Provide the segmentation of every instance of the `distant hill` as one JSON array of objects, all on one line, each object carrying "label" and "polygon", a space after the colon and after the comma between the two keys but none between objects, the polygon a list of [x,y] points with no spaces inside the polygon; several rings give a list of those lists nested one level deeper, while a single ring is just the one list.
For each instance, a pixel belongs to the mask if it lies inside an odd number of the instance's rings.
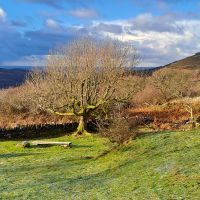
[{"label": "distant hill", "polygon": [[[181,60],[176,61],[168,64],[167,65],[154,68],[152,67],[139,67],[131,69],[131,73],[139,75],[150,75],[155,71],[163,68],[180,69],[189,69],[193,70],[198,69],[200,70],[200,52],[199,52],[194,55],[187,57]],[[31,67],[26,67],[22,66],[24,67],[0,67],[0,89],[3,88],[7,88],[12,86],[12,87],[20,85],[23,83],[26,77],[26,75],[31,69]]]},{"label": "distant hill", "polygon": [[170,68],[168,67],[175,69],[193,69],[191,70],[195,69],[193,70],[198,69],[200,69],[200,52],[196,53],[195,55],[187,57],[181,60],[176,61],[172,63],[168,64],[162,67],[166,67]]},{"label": "distant hill", "polygon": [[164,66],[161,66],[152,68],[142,69],[142,67],[140,71],[139,67],[136,71],[135,69],[137,75],[138,74],[144,75],[142,74],[151,75],[156,71],[164,68],[177,69],[185,69],[194,70],[199,69],[200,71],[200,52],[197,53],[193,55],[177,61],[175,61]]},{"label": "distant hill", "polygon": [[17,86],[22,84],[24,81],[26,77],[26,75],[28,72],[28,70],[24,69],[8,69],[0,68],[0,89],[5,88]]}]

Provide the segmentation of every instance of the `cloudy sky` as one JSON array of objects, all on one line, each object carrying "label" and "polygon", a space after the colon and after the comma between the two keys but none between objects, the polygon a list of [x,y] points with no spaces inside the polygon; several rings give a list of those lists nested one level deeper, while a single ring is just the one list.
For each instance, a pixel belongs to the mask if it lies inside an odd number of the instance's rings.
[{"label": "cloudy sky", "polygon": [[200,0],[0,0],[0,66],[19,66],[42,65],[50,49],[80,36],[90,36],[98,39],[107,38],[116,39],[129,42],[137,48],[142,58],[140,65],[150,67],[163,65],[178,59],[180,59],[200,51]]}]

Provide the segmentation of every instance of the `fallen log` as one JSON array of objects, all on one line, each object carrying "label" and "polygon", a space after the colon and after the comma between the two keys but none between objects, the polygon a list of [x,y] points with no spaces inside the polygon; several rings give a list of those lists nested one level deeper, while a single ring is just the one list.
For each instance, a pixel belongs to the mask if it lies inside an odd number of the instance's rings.
[{"label": "fallen log", "polygon": [[69,147],[73,144],[70,142],[58,142],[44,141],[33,141],[32,144],[33,146],[46,145],[50,146],[59,145],[65,147]]}]

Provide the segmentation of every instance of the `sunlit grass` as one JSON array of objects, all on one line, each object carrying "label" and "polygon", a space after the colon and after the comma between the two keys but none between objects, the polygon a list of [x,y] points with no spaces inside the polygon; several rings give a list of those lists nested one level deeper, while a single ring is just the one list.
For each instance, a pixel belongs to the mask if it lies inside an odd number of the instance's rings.
[{"label": "sunlit grass", "polygon": [[0,199],[93,199],[134,199],[138,200],[145,199],[198,199],[200,195],[200,163],[199,159],[200,155],[200,135],[199,131],[193,131],[189,132],[170,132],[145,135],[133,141],[128,145],[118,150],[113,150],[102,156],[106,152],[114,146],[105,139],[95,137],[77,139],[70,137],[63,137],[51,139],[54,141],[70,141],[75,145],[71,148],[65,149],[61,147],[31,148],[24,149],[16,146],[19,141],[4,141],[0,142]]}]

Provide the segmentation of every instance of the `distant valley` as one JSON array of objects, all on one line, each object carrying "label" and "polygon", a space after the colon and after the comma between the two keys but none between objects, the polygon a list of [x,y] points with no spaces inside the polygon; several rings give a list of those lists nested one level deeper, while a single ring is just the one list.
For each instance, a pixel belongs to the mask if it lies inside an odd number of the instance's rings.
[{"label": "distant valley", "polygon": [[[0,86],[1,90],[3,88],[14,87],[22,84],[24,81],[28,72],[32,69],[32,67],[26,66],[8,66],[4,67],[0,67]],[[167,67],[167,68],[178,69],[188,69],[193,70],[200,69],[200,52],[188,57],[163,66],[157,67],[156,68],[150,67],[138,67],[133,69],[137,72],[147,73],[151,73],[155,71],[156,70]]]},{"label": "distant valley", "polygon": [[1,89],[10,87],[14,87],[22,84],[25,80],[26,76],[29,71],[30,70],[24,69],[12,69],[0,68],[0,87]]}]

